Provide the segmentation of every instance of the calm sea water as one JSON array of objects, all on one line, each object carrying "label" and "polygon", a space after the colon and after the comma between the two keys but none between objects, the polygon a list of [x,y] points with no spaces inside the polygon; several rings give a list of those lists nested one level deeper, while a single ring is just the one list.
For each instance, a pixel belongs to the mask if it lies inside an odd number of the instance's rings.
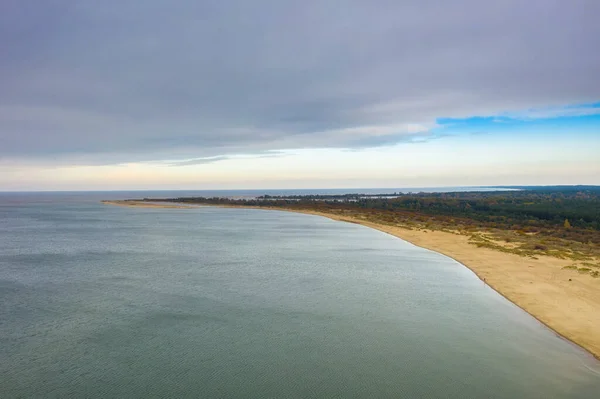
[{"label": "calm sea water", "polygon": [[600,391],[600,364],[588,354],[559,337],[490,289],[458,262],[365,227],[312,216],[273,211],[208,208],[186,209],[150,209],[103,206],[97,200],[118,195],[74,194],[0,194],[0,397],[121,397],[134,398],[167,397],[282,398],[286,397],[485,398],[597,398]]}]

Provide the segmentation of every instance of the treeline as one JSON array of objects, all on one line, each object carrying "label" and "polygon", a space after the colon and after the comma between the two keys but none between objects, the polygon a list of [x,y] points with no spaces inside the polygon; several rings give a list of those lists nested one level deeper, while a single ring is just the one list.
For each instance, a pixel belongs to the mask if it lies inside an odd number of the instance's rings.
[{"label": "treeline", "polygon": [[387,221],[416,219],[420,221],[429,220],[441,223],[514,230],[529,233],[539,232],[559,237],[567,237],[582,242],[600,242],[600,187],[592,186],[578,189],[555,187],[539,187],[534,190],[524,189],[516,191],[431,193],[405,194],[398,193],[379,198],[366,194],[351,194],[331,196],[322,195],[278,197],[266,196],[250,199],[209,198],[197,197],[163,199],[162,201],[209,204],[268,207],[283,207],[321,210],[325,211],[340,210],[363,212]]},{"label": "treeline", "polygon": [[534,226],[563,225],[566,219],[572,227],[600,230],[600,195],[581,192],[566,193],[562,192],[519,191],[517,192],[487,193],[447,193],[404,196],[392,199],[361,199],[356,202],[356,206],[368,208],[393,210],[397,209],[408,210],[431,215],[441,215],[461,217],[504,224],[511,223],[526,226]]}]

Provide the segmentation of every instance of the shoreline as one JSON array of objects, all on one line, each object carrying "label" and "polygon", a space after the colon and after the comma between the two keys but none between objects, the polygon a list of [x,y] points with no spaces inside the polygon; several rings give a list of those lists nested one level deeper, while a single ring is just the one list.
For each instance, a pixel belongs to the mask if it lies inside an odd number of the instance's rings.
[{"label": "shoreline", "polygon": [[186,209],[191,207],[186,206],[175,204],[158,204],[141,201],[117,200],[102,200],[101,202],[102,204],[119,206],[127,207],[148,208],[158,208],[181,209]]},{"label": "shoreline", "polygon": [[299,210],[274,207],[263,207],[224,205],[208,205],[186,206],[174,204],[154,204],[141,201],[102,201],[103,204],[133,207],[193,209],[199,207],[213,207],[247,209],[273,210],[305,214],[324,217],[337,221],[359,224],[399,238],[424,249],[436,252],[454,260],[468,269],[493,290],[540,322],[559,336],[591,354],[600,361],[600,280],[562,268],[573,262],[541,255],[537,260],[486,248],[480,248],[468,242],[468,237],[441,231],[423,230],[411,230],[404,228],[376,223],[353,217],[308,210]]}]

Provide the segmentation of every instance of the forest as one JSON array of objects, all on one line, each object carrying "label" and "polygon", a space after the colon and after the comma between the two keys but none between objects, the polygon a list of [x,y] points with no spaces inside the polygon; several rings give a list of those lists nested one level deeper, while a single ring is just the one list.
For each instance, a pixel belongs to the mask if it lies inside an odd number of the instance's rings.
[{"label": "forest", "polygon": [[370,194],[270,196],[238,199],[221,197],[208,198],[200,197],[157,199],[146,198],[145,201],[162,201],[214,205],[281,208],[319,211],[327,213],[359,215],[380,223],[404,225],[425,225],[433,229],[457,229],[461,230],[490,229],[512,231],[522,235],[532,234],[587,243],[600,244],[600,186],[552,186],[526,187],[502,187],[504,191],[478,191],[470,192]]}]

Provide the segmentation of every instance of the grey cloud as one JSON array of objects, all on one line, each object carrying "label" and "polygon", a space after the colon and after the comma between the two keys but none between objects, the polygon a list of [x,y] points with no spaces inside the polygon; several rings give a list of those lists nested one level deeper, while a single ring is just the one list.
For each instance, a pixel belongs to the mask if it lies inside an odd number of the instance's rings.
[{"label": "grey cloud", "polygon": [[170,163],[170,166],[182,166],[199,165],[217,162],[220,161],[229,159],[232,157],[221,155],[223,156],[218,156],[203,158],[198,158]]},{"label": "grey cloud", "polygon": [[222,155],[210,157],[189,159],[187,160],[172,162],[168,164],[175,167],[180,166],[186,166],[207,164],[225,160],[234,159],[245,159],[268,158],[282,157],[285,154],[281,152],[269,152],[267,153],[260,153],[247,156],[232,156]]},{"label": "grey cloud", "polygon": [[241,1],[115,1],[51,0],[35,3],[7,0],[0,7],[0,158],[49,158],[66,162],[128,162],[168,159],[193,159],[297,148],[356,148],[416,140],[422,132],[409,131],[372,134],[381,127],[414,124],[433,127],[436,117],[465,117],[597,101],[600,97],[600,58],[596,38],[600,36],[600,2],[593,0],[547,0],[487,2],[476,0],[347,1],[341,2]]}]

